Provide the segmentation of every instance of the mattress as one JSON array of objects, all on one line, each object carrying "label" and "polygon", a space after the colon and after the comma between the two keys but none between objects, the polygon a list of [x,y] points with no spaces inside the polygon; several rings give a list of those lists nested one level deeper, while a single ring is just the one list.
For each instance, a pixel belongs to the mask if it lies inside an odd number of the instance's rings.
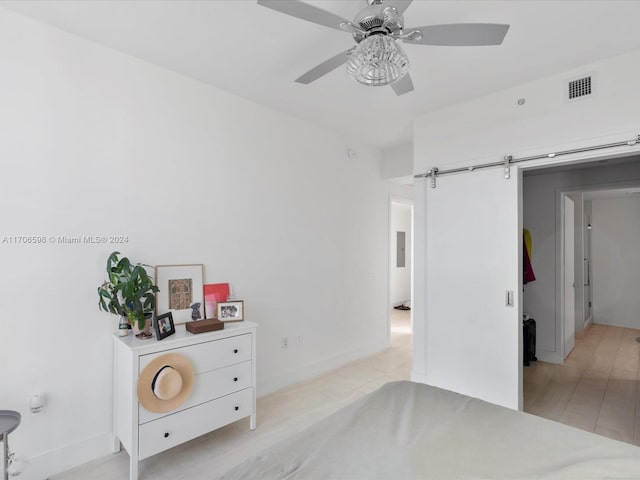
[{"label": "mattress", "polygon": [[269,448],[223,475],[224,480],[271,479],[581,479],[640,479],[640,448],[534,416],[434,387],[406,381],[389,383],[305,430]]}]

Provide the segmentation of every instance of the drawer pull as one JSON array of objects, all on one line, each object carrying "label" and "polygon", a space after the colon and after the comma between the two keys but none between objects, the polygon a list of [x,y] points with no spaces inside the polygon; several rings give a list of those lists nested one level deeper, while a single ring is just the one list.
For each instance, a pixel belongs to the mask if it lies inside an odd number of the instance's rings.
[{"label": "drawer pull", "polygon": [[170,434],[167,432],[164,433],[164,438],[168,438]]},{"label": "drawer pull", "polygon": [[238,377],[234,377],[233,381],[236,382],[238,381]]},{"label": "drawer pull", "polygon": [[239,409],[239,406],[235,406],[234,409],[236,411],[240,410]]},{"label": "drawer pull", "polygon": [[237,354],[238,353],[238,349],[234,349],[234,354]]}]

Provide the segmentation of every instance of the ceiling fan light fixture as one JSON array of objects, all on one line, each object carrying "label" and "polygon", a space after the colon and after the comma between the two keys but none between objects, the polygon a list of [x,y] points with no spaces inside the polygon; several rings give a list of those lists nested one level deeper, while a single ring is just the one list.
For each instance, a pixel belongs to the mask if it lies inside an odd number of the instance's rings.
[{"label": "ceiling fan light fixture", "polygon": [[370,86],[383,86],[388,85],[403,77],[408,72],[409,60],[406,54],[400,46],[397,40],[383,34],[373,34],[361,41],[347,63],[347,72],[362,84]]}]

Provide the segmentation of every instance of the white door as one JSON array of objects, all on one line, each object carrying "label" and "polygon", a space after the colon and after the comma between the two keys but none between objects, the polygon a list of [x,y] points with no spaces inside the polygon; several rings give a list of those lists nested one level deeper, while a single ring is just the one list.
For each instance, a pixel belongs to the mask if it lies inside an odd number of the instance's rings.
[{"label": "white door", "polygon": [[[505,179],[501,169],[488,169],[437,178],[437,188],[431,189],[430,182],[416,183],[426,192],[416,192],[416,198],[426,202],[426,322],[424,335],[426,340],[425,365],[426,383],[516,409],[521,407],[520,379],[522,368],[522,321],[519,307],[521,274],[522,231],[518,218],[518,168],[512,167],[511,179]],[[507,294],[512,305],[507,307]]]},{"label": "white door", "polygon": [[575,343],[575,263],[574,259],[575,251],[575,229],[574,206],[573,200],[566,195],[563,195],[563,278],[563,329],[564,333],[563,346],[563,358],[567,357],[574,347]]}]

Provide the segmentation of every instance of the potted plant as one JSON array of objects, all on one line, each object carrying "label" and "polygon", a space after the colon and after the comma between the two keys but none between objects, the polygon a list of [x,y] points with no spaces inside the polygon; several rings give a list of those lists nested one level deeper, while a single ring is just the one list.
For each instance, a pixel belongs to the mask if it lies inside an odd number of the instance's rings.
[{"label": "potted plant", "polygon": [[120,252],[113,252],[108,258],[106,267],[108,278],[98,289],[99,301],[99,309],[126,318],[131,326],[136,330],[150,336],[148,333],[151,326],[151,320],[155,307],[155,295],[159,290],[152,279],[147,273],[142,264],[133,265],[126,257],[119,258]]}]

